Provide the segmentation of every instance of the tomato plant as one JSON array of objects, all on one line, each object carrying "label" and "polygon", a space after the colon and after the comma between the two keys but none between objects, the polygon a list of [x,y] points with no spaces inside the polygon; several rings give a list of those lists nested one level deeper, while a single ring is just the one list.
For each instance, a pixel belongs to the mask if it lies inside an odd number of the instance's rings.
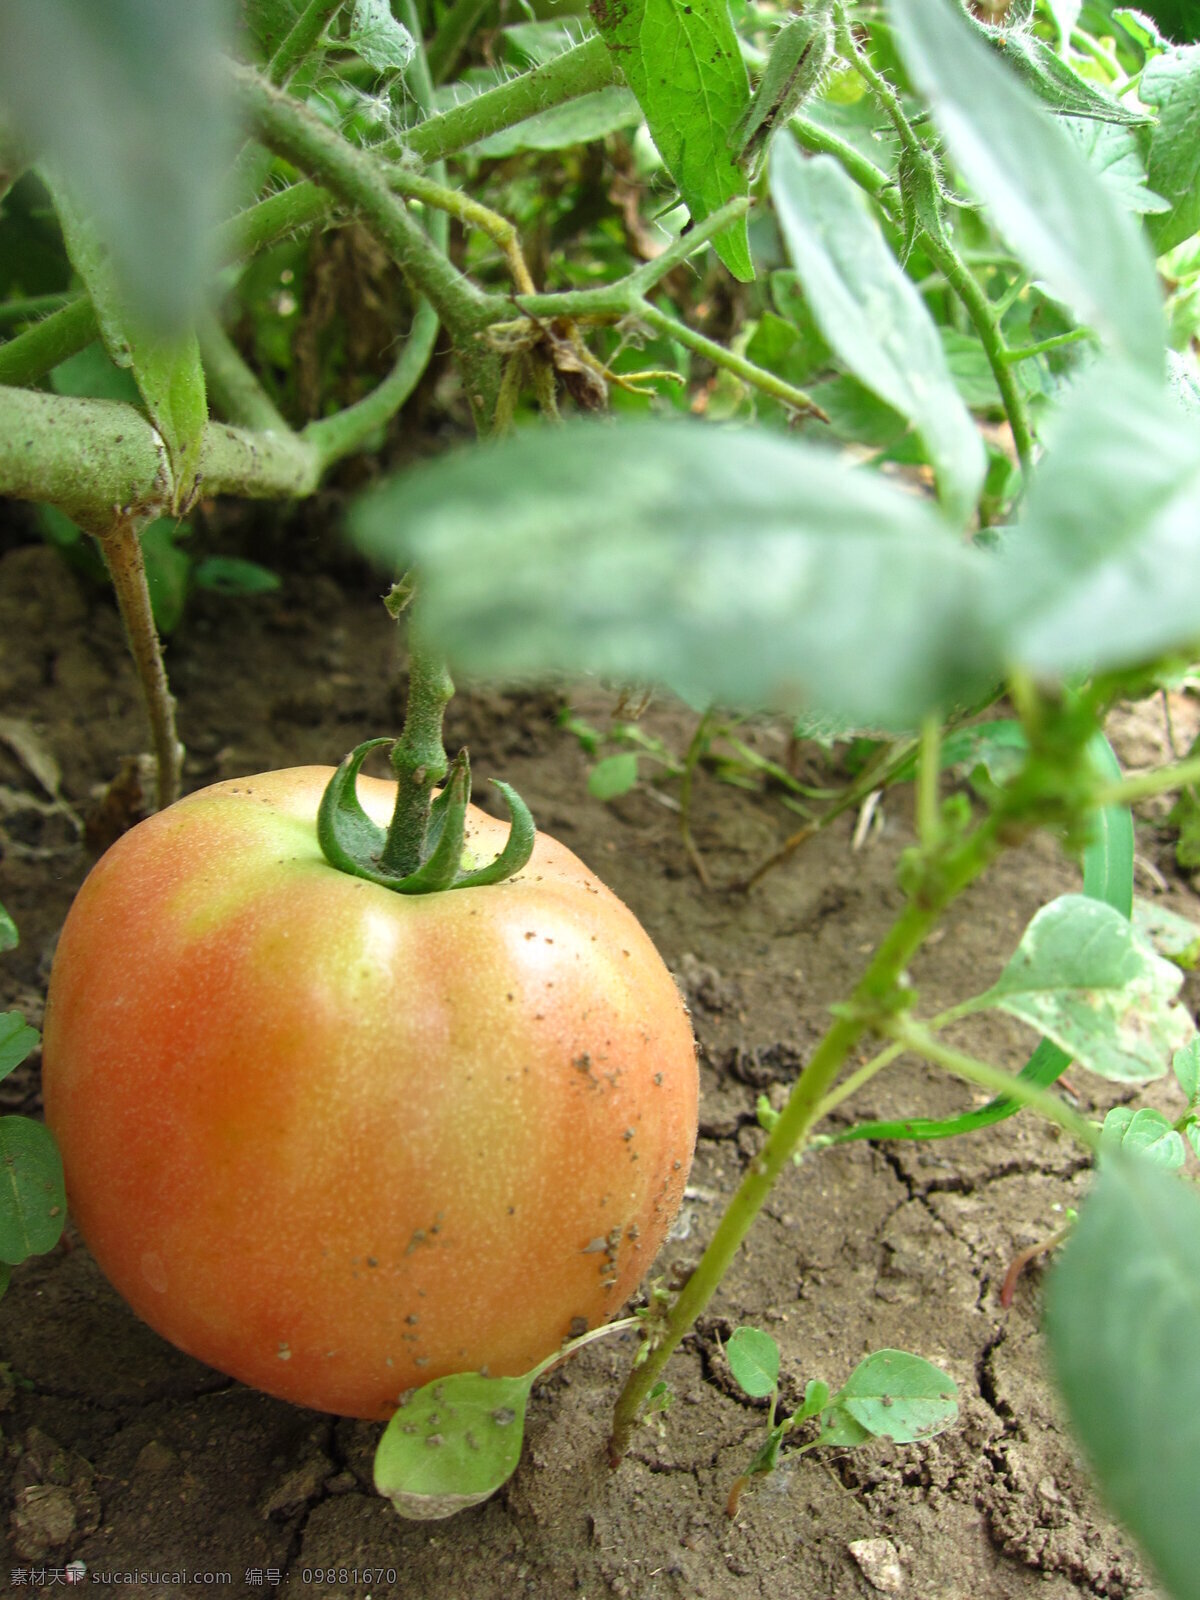
[{"label": "tomato plant", "polygon": [[[541,834],[521,875],[488,887],[406,896],[332,868],[320,853],[315,819],[330,771],[304,767],[220,784],[192,795],[127,833],[92,871],[66,923],[51,978],[45,1038],[46,1117],[62,1148],[73,1214],[106,1275],[144,1319],[183,1349],[265,1391],[317,1408],[366,1417],[388,1417],[405,1391],[452,1371],[518,1374],[625,1303],[651,1263],[681,1198],[695,1138],[697,1077],[690,1025],[672,978],[632,914],[570,851]],[[473,864],[492,858],[504,825],[471,807],[466,855]],[[359,785],[368,815],[389,817],[396,785],[366,778]]]}]

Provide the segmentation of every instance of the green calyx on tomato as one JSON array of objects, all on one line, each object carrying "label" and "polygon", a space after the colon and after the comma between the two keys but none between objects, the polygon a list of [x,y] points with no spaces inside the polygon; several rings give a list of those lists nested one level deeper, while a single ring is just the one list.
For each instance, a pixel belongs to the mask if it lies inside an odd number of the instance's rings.
[{"label": "green calyx on tomato", "polygon": [[535,823],[525,803],[508,783],[493,779],[508,807],[511,827],[504,848],[489,864],[472,869],[463,866],[465,820],[471,792],[470,766],[465,748],[451,761],[444,785],[428,806],[416,865],[397,860],[396,836],[404,831],[409,818],[401,810],[406,797],[403,784],[398,788],[396,813],[386,831],[365,814],[357,795],[357,779],[364,760],[372,750],[395,742],[381,737],[360,744],[341,763],[324,792],[317,817],[318,842],[326,859],[333,867],[399,893],[420,894],[497,884],[521,871],[531,856],[536,835]]}]

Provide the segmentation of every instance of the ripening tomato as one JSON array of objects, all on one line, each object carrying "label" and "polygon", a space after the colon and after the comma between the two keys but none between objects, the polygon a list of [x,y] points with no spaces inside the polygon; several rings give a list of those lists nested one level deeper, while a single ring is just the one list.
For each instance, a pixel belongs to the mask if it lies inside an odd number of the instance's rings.
[{"label": "ripening tomato", "polygon": [[[501,1376],[525,1372],[569,1335],[610,1317],[643,1278],[680,1203],[696,1134],[697,1074],[691,1029],[675,984],[637,920],[567,849],[542,835],[521,875],[498,885],[405,896],[329,867],[316,843],[315,816],[330,770],[306,767],[221,783],[190,796],[126,834],[93,869],[70,911],[53,965],[44,1035],[45,1116],[62,1149],[71,1211],[102,1269],[139,1316],[182,1349],[257,1388],[308,1406],[363,1418],[389,1416],[402,1392],[448,1373],[484,1369]],[[506,826],[470,807],[466,855],[482,863],[500,850]],[[393,784],[360,778],[362,805],[382,825],[392,813]]]}]

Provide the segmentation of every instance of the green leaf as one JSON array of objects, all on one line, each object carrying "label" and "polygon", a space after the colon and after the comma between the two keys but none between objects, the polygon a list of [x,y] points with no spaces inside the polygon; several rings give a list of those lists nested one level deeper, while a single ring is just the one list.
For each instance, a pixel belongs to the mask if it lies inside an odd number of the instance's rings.
[{"label": "green leaf", "polygon": [[1092,169],[1101,179],[1123,210],[1139,214],[1161,213],[1171,210],[1170,201],[1150,190],[1137,138],[1130,129],[1095,120],[1068,118],[1063,124]]},{"label": "green leaf", "polygon": [[1127,1106],[1118,1106],[1109,1111],[1102,1126],[1100,1142],[1101,1155],[1109,1158],[1116,1149],[1145,1158],[1168,1170],[1179,1168],[1185,1160],[1185,1148],[1182,1136],[1162,1113],[1152,1108],[1133,1109]]},{"label": "green leaf", "polygon": [[1146,64],[1138,90],[1139,98],[1159,109],[1159,117],[1151,133],[1147,167],[1149,186],[1171,204],[1169,213],[1151,220],[1150,228],[1156,251],[1162,254],[1200,230],[1200,45],[1173,49]]},{"label": "green leaf", "polygon": [[1071,1235],[1049,1275],[1046,1291],[1046,1325],[1052,1362],[1068,1413],[1111,1507],[1140,1542],[1166,1588],[1180,1599],[1195,1595],[1200,1558],[1200,1400],[1200,1198],[1192,1186],[1144,1161],[1114,1159],[1104,1162]]},{"label": "green leaf", "polygon": [[1161,958],[1121,913],[1086,895],[1064,895],[1041,909],[1031,921],[1015,953],[997,983],[977,1000],[976,1007],[995,1006],[1030,1024],[1099,1075],[1121,1082],[1145,1082],[1164,1075],[1172,1051],[1188,1041],[1195,1029],[1186,1011],[1174,1003],[1182,982],[1180,970]]},{"label": "green leaf", "polygon": [[27,1023],[20,1012],[0,1012],[0,1078],[5,1077],[27,1058],[40,1042],[40,1036],[35,1028]]},{"label": "green leaf", "polygon": [[1200,959],[1200,926],[1166,907],[1138,897],[1133,904],[1133,924],[1147,937],[1158,953],[1186,970],[1193,970]]},{"label": "green leaf", "polygon": [[771,193],[787,250],[823,337],[849,371],[914,426],[929,455],[948,514],[964,520],[975,505],[987,469],[984,445],[950,375],[939,334],[922,298],[889,249],[861,191],[832,157],[802,158],[793,138],[786,136],[775,142],[770,168]]},{"label": "green leaf", "polygon": [[0,903],[0,953],[4,953],[16,948],[19,943],[19,934],[16,924],[4,906]]},{"label": "green leaf", "polygon": [[0,100],[6,117],[38,156],[48,156],[61,171],[112,252],[115,271],[126,295],[151,325],[179,330],[193,317],[210,277],[212,229],[223,213],[223,189],[234,149],[235,127],[227,80],[218,63],[230,40],[233,6],[225,0],[187,0],[182,5],[152,0],[6,0],[0,7]]},{"label": "green leaf", "polygon": [[1176,1077],[1187,1098],[1189,1105],[1195,1104],[1200,1098],[1200,1038],[1196,1038],[1175,1052],[1172,1062],[1172,1067]]},{"label": "green leaf", "polygon": [[412,35],[393,15],[388,0],[354,0],[346,42],[378,73],[402,72],[412,59],[416,48]]},{"label": "green leaf", "polygon": [[1055,115],[1094,119],[1110,125],[1140,125],[1150,120],[1146,113],[1133,110],[1081,77],[1047,43],[1025,28],[990,27],[986,29],[1001,56],[1018,76]]},{"label": "green leaf", "polygon": [[884,1349],[867,1356],[856,1368],[832,1402],[872,1437],[888,1438],[897,1443],[911,1443],[935,1435],[951,1425],[957,1416],[957,1387],[951,1378],[931,1363],[904,1351]]},{"label": "green leaf", "polygon": [[[990,560],[960,542],[926,502],[811,445],[773,435],[684,422],[635,421],[609,426],[582,421],[549,430],[532,429],[416,467],[362,501],[353,518],[353,536],[364,551],[394,572],[416,557],[420,564],[428,625],[461,670],[506,678],[567,669],[670,684],[702,703],[818,710],[861,727],[909,727],[928,707],[951,703],[989,684],[996,664],[980,619]],[[880,627],[879,617],[921,617],[921,628]]]},{"label": "green leaf", "polygon": [[813,1445],[843,1448],[857,1448],[870,1441],[873,1434],[836,1402],[821,1413],[819,1434]]},{"label": "green leaf", "polygon": [[[750,104],[749,81],[725,0],[692,0],[684,6],[673,0],[594,0],[592,17],[637,100],[658,150],[694,220],[701,222],[728,200],[748,193],[746,177],[728,143],[729,133]],[[730,272],[742,282],[755,278],[744,218],[714,238],[714,248]]]},{"label": "green leaf", "polygon": [[1054,419],[1050,447],[1033,475],[1021,523],[1004,538],[999,551],[994,597],[1010,656],[1030,670],[1059,676],[1128,667],[1189,646],[1200,637],[1200,433],[1174,405],[1162,385],[1117,362],[1098,362],[1078,381]]},{"label": "green leaf", "polygon": [[487,1499],[512,1475],[521,1454],[526,1409],[534,1374],[513,1378],[492,1378],[473,1373],[452,1376],[431,1383],[412,1394],[390,1420],[378,1446],[374,1466],[374,1485],[401,1516],[419,1520],[440,1520]]},{"label": "green leaf", "polygon": [[953,158],[1016,254],[1082,318],[1148,372],[1161,371],[1163,341],[1160,296],[1152,258],[1139,230],[1087,164],[1067,134],[1031,102],[1027,92],[995,57],[951,0],[887,0],[898,44],[915,87],[929,99],[933,115]]},{"label": "green leaf", "polygon": [[194,568],[193,581],[197,587],[230,595],[251,595],[279,590],[281,580],[276,573],[253,561],[234,557],[209,556],[198,562]]},{"label": "green leaf", "polygon": [[753,1327],[742,1326],[735,1329],[724,1349],[733,1376],[743,1390],[752,1397],[764,1397],[773,1393],[779,1383],[780,1353],[776,1341],[769,1335]]},{"label": "green leaf", "polygon": [[0,1262],[15,1266],[31,1255],[45,1253],[57,1243],[65,1224],[66,1204],[62,1165],[53,1136],[43,1123],[21,1116],[0,1117]]},{"label": "green leaf", "polygon": [[638,758],[636,752],[623,752],[603,758],[591,769],[587,785],[589,795],[604,802],[629,792],[635,785],[638,778]]},{"label": "green leaf", "polygon": [[182,512],[194,497],[196,472],[207,413],[205,383],[195,331],[167,335],[149,326],[119,283],[110,252],[60,176],[43,169],[62,228],[71,262],[82,278],[95,308],[105,346],[116,367],[131,369],[146,408],[167,449],[175,487],[173,511]]}]

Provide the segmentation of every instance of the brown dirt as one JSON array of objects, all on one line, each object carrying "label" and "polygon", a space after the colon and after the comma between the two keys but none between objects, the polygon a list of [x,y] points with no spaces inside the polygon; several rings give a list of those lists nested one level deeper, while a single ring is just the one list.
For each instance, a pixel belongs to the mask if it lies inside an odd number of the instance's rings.
[{"label": "brown dirt", "polygon": [[[1086,1185],[1085,1164],[1069,1142],[1023,1116],[974,1139],[925,1146],[852,1144],[813,1155],[786,1175],[707,1316],[668,1368],[676,1401],[666,1418],[643,1428],[619,1472],[603,1464],[607,1414],[633,1350],[626,1336],[590,1348],[536,1391],[522,1466],[493,1501],[442,1525],[400,1522],[370,1488],[375,1426],[305,1412],[246,1390],[173,1350],[137,1322],[107,1286],[78,1239],[17,1271],[0,1313],[1,1514],[15,1568],[141,1573],[124,1593],[216,1592],[219,1582],[169,1583],[148,1573],[231,1573],[221,1592],[259,1594],[275,1579],[308,1595],[560,1600],[562,1596],[814,1600],[899,1593],[917,1600],[1151,1599],[1144,1568],[1094,1499],[1045,1377],[1038,1335],[1040,1269],[1028,1270],[1007,1313],[997,1293],[1013,1253],[1053,1232]],[[689,992],[702,1053],[702,1133],[684,1215],[658,1270],[676,1278],[695,1259],[758,1142],[754,1078],[777,1096],[899,905],[894,862],[908,835],[908,794],[889,794],[864,848],[851,849],[853,818],[832,827],[747,897],[703,891],[685,861],[673,812],[647,787],[606,806],[587,797],[585,757],[554,721],[557,696],[474,693],[454,703],[449,737],[470,742],[475,769],[514,781],[544,828],[564,839],[632,906]],[[310,511],[257,553],[289,574],[279,595],[233,600],[197,595],[169,651],[191,786],[277,766],[336,759],[362,738],[398,726],[394,639],[371,580],[347,562],[329,571],[326,530]],[[137,691],[110,603],[81,589],[47,549],[19,543],[0,559],[0,712],[27,721],[64,768],[64,796],[82,814],[144,736]],[[740,1322],[758,1323],[780,1340],[790,1394],[818,1375],[837,1385],[869,1349],[899,1345],[943,1364],[961,1385],[960,1424],[926,1445],[805,1455],[744,1496],[736,1522],[724,1514],[728,1490],[753,1454],[764,1414],[731,1383],[720,1341]],[[0,745],[0,896],[20,925],[23,944],[0,966],[0,1004],[21,1006],[37,1022],[54,938],[90,857],[19,757]],[[1076,870],[1044,839],[1013,856],[964,899],[913,970],[925,1004],[941,1006],[990,982],[1037,905],[1077,883]],[[702,777],[696,794],[695,835],[718,881],[742,874],[795,823],[779,802]],[[913,1064],[873,1082],[855,1104],[856,1117],[961,1108],[970,1096],[929,1067]],[[963,1030],[969,1048],[1015,1068],[1031,1044],[1018,1024],[990,1019]],[[1165,873],[1165,903],[1196,916],[1196,896],[1172,874],[1166,841],[1148,825],[1141,838],[1147,880]],[[0,1088],[0,1110],[37,1111],[37,1071],[23,1068]],[[1135,763],[1163,736],[1152,715],[1118,730]],[[651,707],[646,724],[680,749],[689,725],[671,706]],[[1077,1075],[1083,1109],[1106,1103],[1104,1086]],[[598,720],[612,702],[594,687],[575,701]],[[385,1580],[356,1581],[354,1569],[384,1569]],[[776,729],[754,735],[779,755]]]}]

